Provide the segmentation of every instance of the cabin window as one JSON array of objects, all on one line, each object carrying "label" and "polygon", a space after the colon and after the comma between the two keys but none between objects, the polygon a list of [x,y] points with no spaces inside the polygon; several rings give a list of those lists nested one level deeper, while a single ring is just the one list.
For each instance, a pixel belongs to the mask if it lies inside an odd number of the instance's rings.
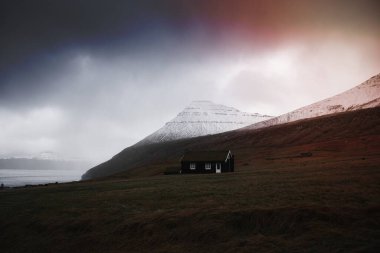
[{"label": "cabin window", "polygon": [[190,163],[190,168],[191,170],[195,170],[196,168],[196,164],[194,163]]},{"label": "cabin window", "polygon": [[211,163],[205,163],[205,170],[211,170]]}]

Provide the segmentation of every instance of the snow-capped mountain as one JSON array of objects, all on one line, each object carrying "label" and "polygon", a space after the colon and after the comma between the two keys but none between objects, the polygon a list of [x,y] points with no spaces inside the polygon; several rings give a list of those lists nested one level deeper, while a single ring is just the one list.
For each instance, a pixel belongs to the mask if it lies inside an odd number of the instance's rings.
[{"label": "snow-capped mountain", "polygon": [[290,122],[302,119],[311,118],[336,113],[380,106],[380,73],[361,84],[353,88],[342,93],[324,100],[317,102],[271,119],[248,126],[249,129],[256,129]]},{"label": "snow-capped mountain", "polygon": [[240,128],[265,120],[272,118],[271,116],[241,112],[235,108],[213,103],[209,101],[194,101],[188,106],[173,119],[165,124],[162,128],[140,141],[137,145],[150,143],[154,143],[180,139],[220,133]]}]

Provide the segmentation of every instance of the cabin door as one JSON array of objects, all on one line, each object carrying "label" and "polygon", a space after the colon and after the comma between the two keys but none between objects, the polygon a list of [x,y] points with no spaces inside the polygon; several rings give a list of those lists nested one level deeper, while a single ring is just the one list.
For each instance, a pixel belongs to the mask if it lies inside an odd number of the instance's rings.
[{"label": "cabin door", "polygon": [[221,163],[216,163],[216,173],[221,173]]}]

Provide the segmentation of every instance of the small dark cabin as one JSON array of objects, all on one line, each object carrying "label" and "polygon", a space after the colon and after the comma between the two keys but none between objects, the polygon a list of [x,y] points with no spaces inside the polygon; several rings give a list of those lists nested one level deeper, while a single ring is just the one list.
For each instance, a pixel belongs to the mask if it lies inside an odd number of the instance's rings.
[{"label": "small dark cabin", "polygon": [[234,172],[234,157],[229,149],[225,151],[206,151],[186,152],[181,159],[181,173],[215,173]]}]

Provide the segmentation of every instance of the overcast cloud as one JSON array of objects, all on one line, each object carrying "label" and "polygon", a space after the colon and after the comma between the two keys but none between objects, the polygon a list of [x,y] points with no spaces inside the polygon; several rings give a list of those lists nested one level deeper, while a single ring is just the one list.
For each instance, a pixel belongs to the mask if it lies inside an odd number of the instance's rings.
[{"label": "overcast cloud", "polygon": [[41,152],[51,151],[67,158],[78,158],[100,162],[107,159],[143,138],[163,125],[193,100],[208,100],[234,107],[243,111],[274,115],[278,115],[349,89],[380,72],[379,25],[377,14],[373,9],[379,5],[374,1],[336,1],[330,6],[324,1],[317,5],[311,1],[290,1],[298,4],[278,6],[273,1],[236,1],[217,5],[215,1],[165,1],[142,1],[138,4],[133,1],[36,1],[32,5],[27,1],[12,1],[1,6],[3,19],[1,25],[5,39],[1,41],[0,69],[0,155],[5,156],[37,154]]}]

